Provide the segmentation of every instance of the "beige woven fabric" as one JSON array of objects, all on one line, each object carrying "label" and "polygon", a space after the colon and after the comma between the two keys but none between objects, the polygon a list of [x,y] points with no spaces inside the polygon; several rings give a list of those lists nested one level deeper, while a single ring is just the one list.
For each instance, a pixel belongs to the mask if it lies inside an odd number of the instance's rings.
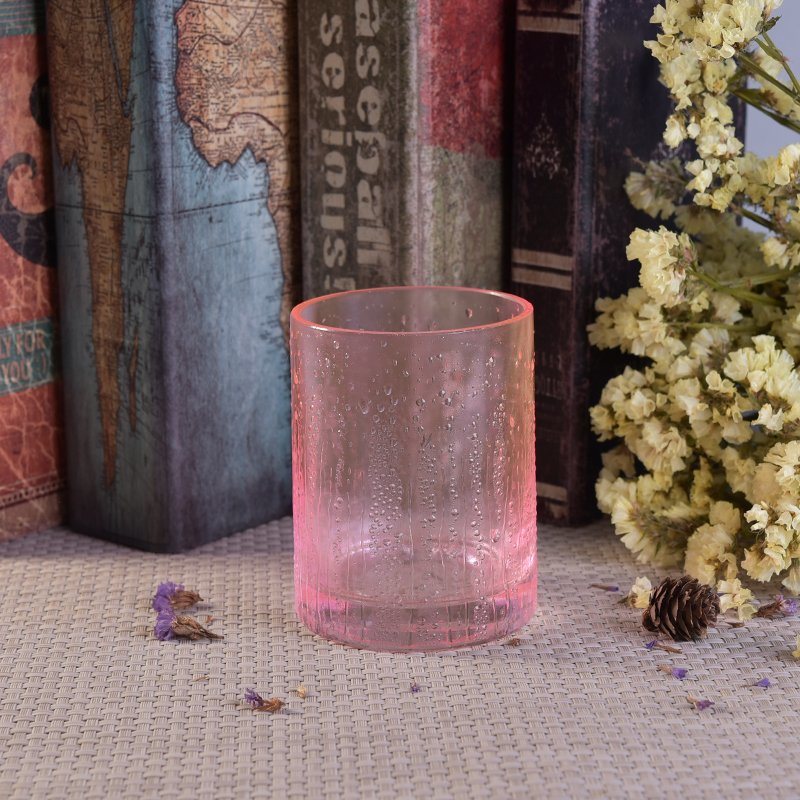
[{"label": "beige woven fabric", "polygon": [[[544,528],[540,531],[540,611],[515,648],[501,644],[437,655],[374,654],[328,644],[300,627],[292,608],[291,520],[285,519],[179,556],[144,554],[60,530],[0,544],[0,798],[137,798],[285,798],[490,799],[652,797],[786,797],[800,794],[800,666],[790,655],[800,620],[755,620],[739,631],[723,625],[700,645],[683,645],[683,655],[646,651],[637,613],[615,603],[619,596],[588,587],[592,582],[617,583],[625,590],[641,571],[605,525],[573,531]],[[221,642],[158,642],[151,637],[150,595],[164,578],[185,582],[210,600],[197,616],[214,615],[210,627],[226,636]],[[273,716],[240,707],[247,686],[288,701],[285,710]],[[697,712],[686,702],[687,693],[715,701],[714,711]],[[690,675],[682,682],[656,669],[660,663],[686,667]],[[310,691],[304,700],[289,694],[301,681]],[[769,690],[751,686],[765,676],[775,683]]]}]

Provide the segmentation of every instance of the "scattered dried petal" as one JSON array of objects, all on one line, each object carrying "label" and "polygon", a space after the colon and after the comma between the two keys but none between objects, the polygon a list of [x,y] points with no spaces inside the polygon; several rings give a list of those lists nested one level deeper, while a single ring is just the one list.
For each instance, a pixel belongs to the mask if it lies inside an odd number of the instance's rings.
[{"label": "scattered dried petal", "polygon": [[183,584],[179,584],[169,581],[160,583],[152,600],[152,607],[155,611],[160,612],[167,609],[180,610],[185,610],[195,605],[204,599],[198,593],[192,590],[186,590]]},{"label": "scattered dried petal", "polygon": [[772,685],[770,679],[765,677],[760,680],[754,684],[754,686],[768,688]]},{"label": "scattered dried petal", "polygon": [[755,616],[772,620],[779,617],[794,616],[798,610],[798,601],[794,599],[787,599],[782,595],[776,595],[774,601],[760,606],[756,612]]},{"label": "scattered dried petal", "polygon": [[172,626],[175,636],[193,640],[204,639],[222,639],[222,636],[211,631],[204,627],[192,617],[182,615],[177,617]]},{"label": "scattered dried petal", "polygon": [[691,695],[687,695],[687,701],[697,710],[701,711],[709,708],[714,705],[713,701],[708,700],[695,697]]},{"label": "scattered dried petal", "polygon": [[659,665],[659,670],[671,675],[675,678],[679,680],[684,680],[688,674],[688,670],[685,668],[679,668],[671,667],[667,665]]},{"label": "scattered dried petal", "polygon": [[164,641],[175,639],[175,634],[173,626],[177,618],[170,607],[159,611],[154,628],[154,633],[157,639]]},{"label": "scattered dried petal", "polygon": [[214,621],[215,617],[212,615],[206,615],[205,618],[205,624],[210,624]]},{"label": "scattered dried petal", "polygon": [[725,620],[726,623],[732,628],[741,628],[745,626],[745,623],[740,621],[733,621]]},{"label": "scattered dried petal", "polygon": [[514,637],[505,642],[505,646],[515,647],[519,647],[521,644],[521,639],[517,637]]},{"label": "scattered dried petal", "polygon": [[184,588],[182,585],[167,581],[169,582],[163,582],[158,586],[155,594],[152,599],[151,604],[154,611],[159,612],[166,610],[171,610],[172,606],[170,600],[171,596],[177,591]]},{"label": "scattered dried petal", "polygon": [[203,599],[197,592],[181,588],[171,595],[170,600],[172,606],[176,611],[183,610],[187,610],[203,600]]},{"label": "scattered dried petal", "polygon": [[270,698],[265,700],[259,705],[254,707],[255,711],[271,713],[277,713],[285,704],[283,701],[277,698]]},{"label": "scattered dried petal", "polygon": [[619,592],[619,586],[617,585],[606,584],[592,583],[589,588],[595,588],[600,589],[604,591],[611,592]]},{"label": "scattered dried petal", "polygon": [[263,704],[264,700],[262,696],[252,688],[248,688],[245,692],[244,698],[245,702],[249,704],[253,707]]},{"label": "scattered dried petal", "polygon": [[244,699],[255,711],[259,711],[271,713],[276,713],[285,705],[284,702],[277,698],[264,699],[255,689],[249,688],[245,692]]},{"label": "scattered dried petal", "polygon": [[410,684],[410,689],[412,693],[418,693],[421,691],[421,687],[418,683],[414,682]]},{"label": "scattered dried petal", "polygon": [[305,699],[308,695],[308,689],[303,684],[299,684],[293,691],[296,695],[302,699]]},{"label": "scattered dried petal", "polygon": [[645,609],[648,607],[652,593],[652,585],[650,581],[647,577],[638,577],[629,592],[620,602],[628,605],[634,608]]},{"label": "scattered dried petal", "polygon": [[644,647],[648,650],[658,649],[675,654],[681,654],[682,650],[678,647],[672,646],[658,640],[653,640],[646,643]]}]

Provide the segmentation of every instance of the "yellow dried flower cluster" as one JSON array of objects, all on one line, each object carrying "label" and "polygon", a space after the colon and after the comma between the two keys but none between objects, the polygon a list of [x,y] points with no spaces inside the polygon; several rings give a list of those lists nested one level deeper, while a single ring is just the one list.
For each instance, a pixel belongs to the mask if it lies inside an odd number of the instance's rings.
[{"label": "yellow dried flower cluster", "polygon": [[649,607],[651,597],[653,589],[651,581],[646,577],[638,577],[627,596],[629,604],[638,609],[645,609]]},{"label": "yellow dried flower cluster", "polygon": [[[599,317],[589,328],[590,341],[599,348],[616,348],[644,359],[640,368],[629,367],[607,384],[590,417],[599,440],[617,442],[605,455],[596,490],[600,508],[610,515],[619,536],[639,560],[662,566],[677,566],[720,591],[722,606],[747,620],[755,612],[750,591],[741,587],[740,574],[764,582],[778,575],[787,589],[800,593],[800,299],[800,142],[766,159],[745,151],[736,135],[732,102],[735,97],[800,134],[800,82],[769,35],[780,0],[668,0],[656,7],[651,21],[660,26],[656,40],[645,43],[660,63],[661,79],[674,100],[674,112],[667,121],[664,139],[671,148],[690,144],[696,156],[686,163],[675,157],[646,164],[628,179],[626,188],[633,205],[666,224],[633,232],[626,255],[639,264],[639,285],[620,298],[598,300]],[[757,231],[739,225],[742,216],[754,222]]]}]

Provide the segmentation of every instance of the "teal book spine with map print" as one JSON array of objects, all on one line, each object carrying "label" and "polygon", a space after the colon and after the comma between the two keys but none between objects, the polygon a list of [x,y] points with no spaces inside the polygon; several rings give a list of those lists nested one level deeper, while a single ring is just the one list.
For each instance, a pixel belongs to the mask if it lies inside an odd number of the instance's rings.
[{"label": "teal book spine with map print", "polygon": [[290,393],[286,328],[295,293],[297,261],[294,76],[296,30],[293,4],[274,0],[117,0],[61,0],[47,4],[48,51],[51,73],[56,228],[60,273],[69,524],[78,531],[157,551],[179,551],[280,516],[290,510]]}]

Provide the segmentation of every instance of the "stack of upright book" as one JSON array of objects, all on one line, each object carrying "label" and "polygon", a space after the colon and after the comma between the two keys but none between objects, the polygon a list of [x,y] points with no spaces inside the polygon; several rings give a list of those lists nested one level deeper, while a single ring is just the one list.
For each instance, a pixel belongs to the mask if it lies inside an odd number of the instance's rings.
[{"label": "stack of upright book", "polygon": [[50,4],[47,17],[55,203],[52,209],[42,0],[17,0],[0,10],[0,56],[6,65],[2,96],[7,118],[0,141],[3,215],[0,235],[0,531],[5,535],[59,520],[62,481],[60,390],[55,352],[55,274],[59,278],[69,523],[79,530],[154,550],[179,550],[286,513],[291,508],[288,311],[299,296],[390,284],[448,284],[511,290],[533,301],[536,316],[539,512],[544,520],[576,524],[592,516],[595,463],[586,410],[613,365],[589,350],[585,332],[597,296],[620,292],[636,279],[624,256],[627,237],[638,221],[621,188],[634,155],[647,160],[658,152],[669,101],[642,41],[650,36],[651,0],[462,0],[303,0],[299,3],[181,0],[150,3],[65,0]]}]

